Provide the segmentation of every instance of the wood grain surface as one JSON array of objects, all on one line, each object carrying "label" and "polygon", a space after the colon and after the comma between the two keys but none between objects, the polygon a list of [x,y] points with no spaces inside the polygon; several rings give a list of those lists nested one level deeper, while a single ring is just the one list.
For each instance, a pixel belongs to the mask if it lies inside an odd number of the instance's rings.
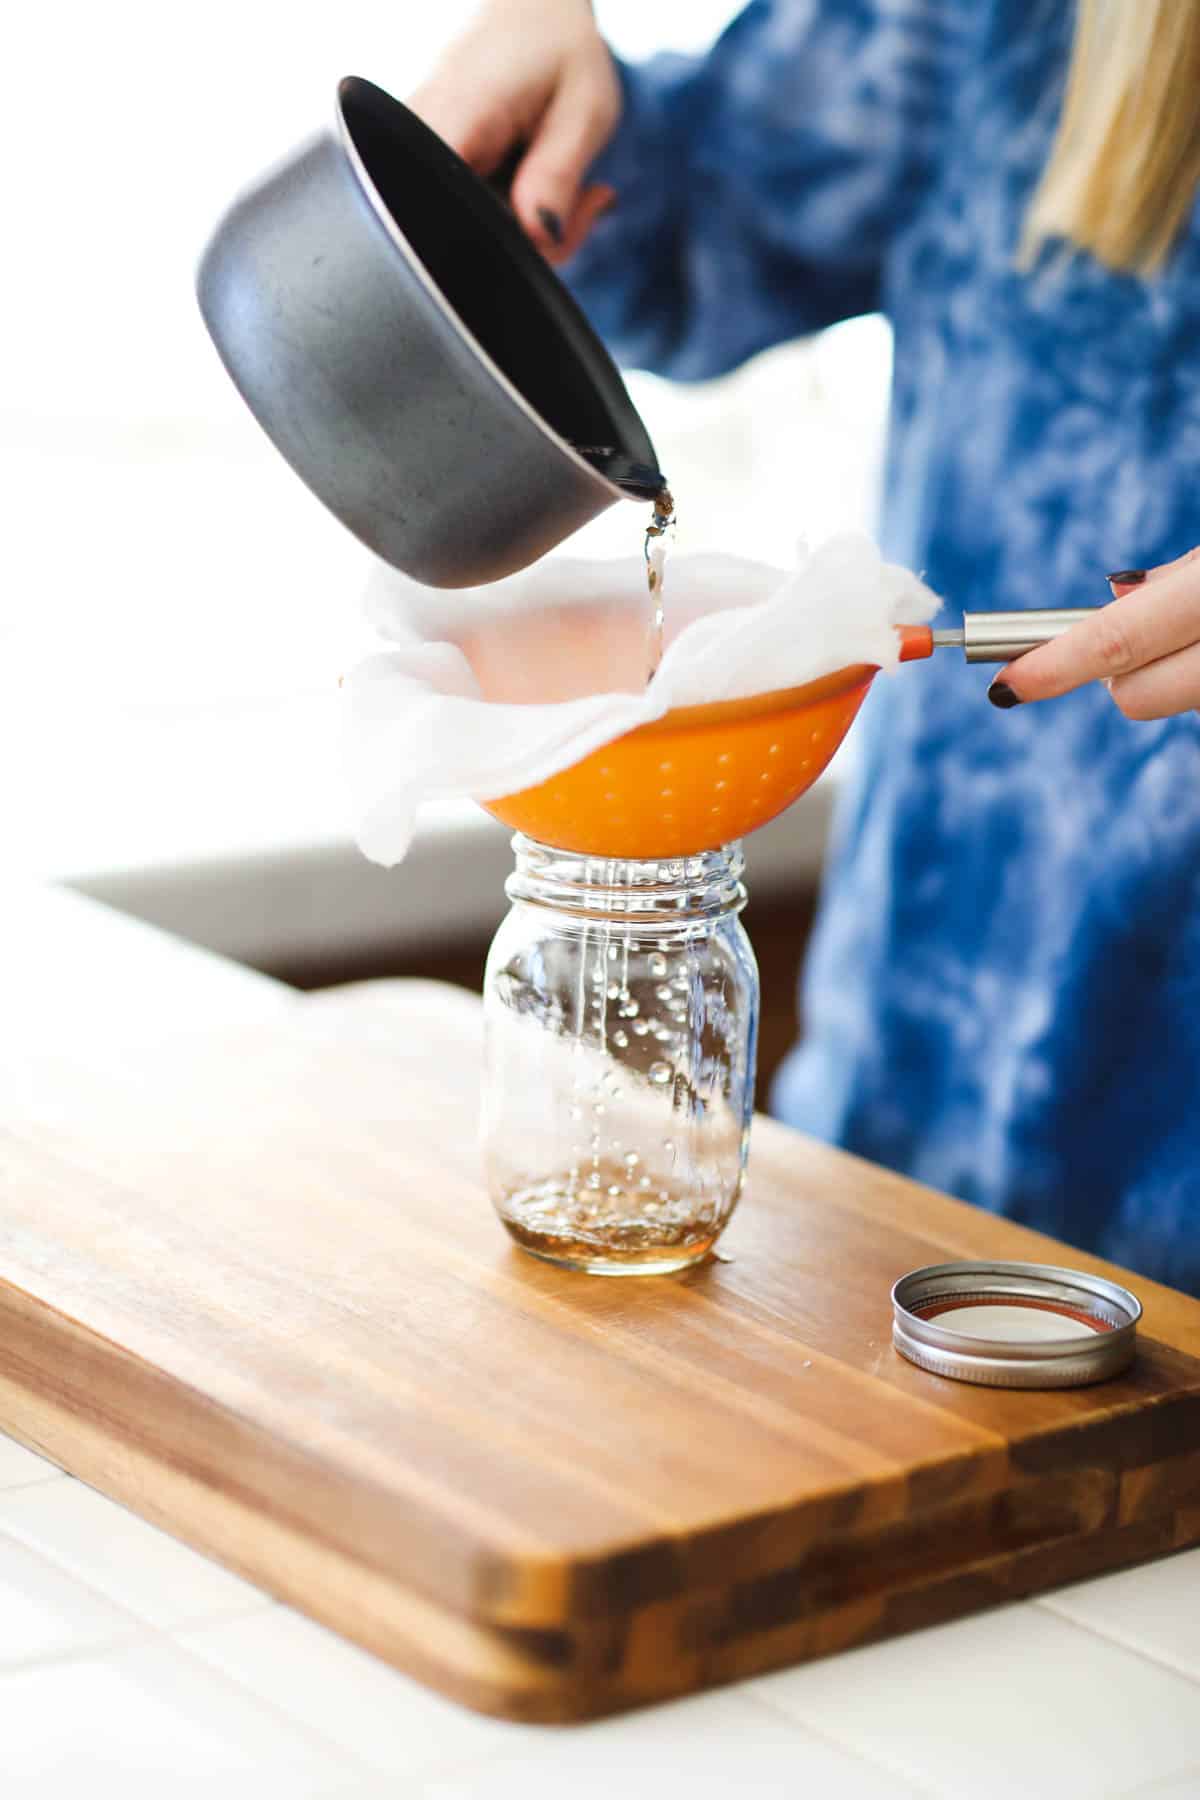
[{"label": "wood grain surface", "polygon": [[605,1281],[552,1269],[510,1247],[483,1194],[477,1162],[478,1004],[460,991],[422,983],[372,985],[298,998],[254,976],[224,982],[223,966],[152,935],[149,963],[126,944],[125,976],[143,995],[101,1031],[81,1023],[88,997],[60,995],[58,1032],[4,1033],[0,1138],[0,1426],[316,1617],[473,1706],[514,1717],[571,1720],[777,1666],[1200,1541],[1200,1304],[1130,1276],[1146,1307],[1139,1360],[1126,1378],[1076,1393],[1008,1393],[950,1383],[911,1367],[891,1350],[888,1291],[897,1274],[924,1262],[980,1255],[1105,1265],[759,1120],[748,1195],[725,1241],[731,1259],[670,1279]]}]

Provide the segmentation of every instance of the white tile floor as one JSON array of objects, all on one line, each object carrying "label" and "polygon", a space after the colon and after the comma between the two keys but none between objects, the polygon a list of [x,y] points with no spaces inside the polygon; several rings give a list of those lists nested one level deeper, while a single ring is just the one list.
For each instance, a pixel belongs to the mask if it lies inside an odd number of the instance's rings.
[{"label": "white tile floor", "polygon": [[1200,1549],[1147,1566],[1103,1577],[1047,1597],[1043,1603],[1057,1614],[1170,1667],[1200,1683]]},{"label": "white tile floor", "polygon": [[222,1796],[249,1790],[236,1784],[262,1778],[261,1792],[303,1800],[329,1790],[345,1773],[344,1760],[314,1734],[283,1720],[161,1637],[99,1657],[22,1671],[0,1684],[5,1796],[54,1800],[72,1790],[145,1796],[162,1793]]},{"label": "white tile floor", "polygon": [[18,1668],[26,1663],[85,1653],[131,1639],[137,1635],[137,1622],[93,1590],[18,1543],[0,1537],[0,1669]]},{"label": "white tile floor", "polygon": [[459,1709],[313,1625],[0,1436],[0,1797],[4,1800],[66,1800],[86,1784],[89,1800],[191,1800],[523,1800],[651,1800],[661,1791],[785,1800],[813,1792],[834,1800],[1075,1800],[1200,1800],[1200,1552],[692,1700],[569,1731],[506,1726]]},{"label": "white tile floor", "polygon": [[261,1609],[265,1598],[259,1590],[83,1484],[66,1478],[49,1486],[35,1485],[0,1494],[0,1531],[18,1539],[153,1626],[171,1629],[219,1616]]},{"label": "white tile floor", "polygon": [[1139,1787],[1131,1800],[1200,1800],[1200,1764],[1191,1770],[1145,1787]]},{"label": "white tile floor", "polygon": [[421,1800],[527,1800],[530,1795],[564,1794],[579,1800],[675,1793],[706,1800],[735,1796],[769,1800],[793,1794],[836,1795],[841,1800],[908,1800],[920,1790],[796,1727],[736,1689],[706,1695],[565,1733],[539,1734],[538,1742],[517,1756],[431,1780],[418,1790]]},{"label": "white tile floor", "polygon": [[1043,1605],[1019,1604],[768,1677],[752,1690],[802,1724],[813,1725],[858,1754],[876,1757],[939,1794],[971,1796],[971,1800],[1016,1800],[1033,1792],[1080,1795],[1120,1794],[1200,1762],[1200,1688],[1160,1665],[1063,1620]]},{"label": "white tile floor", "polygon": [[345,1750],[388,1776],[415,1777],[474,1758],[512,1755],[544,1740],[545,1732],[478,1716],[397,1675],[389,1666],[287,1608],[275,1607],[255,1615],[209,1625],[180,1636],[185,1647],[288,1716],[300,1721],[321,1719],[322,1730]]},{"label": "white tile floor", "polygon": [[60,1476],[62,1472],[53,1464],[0,1433],[0,1492]]}]

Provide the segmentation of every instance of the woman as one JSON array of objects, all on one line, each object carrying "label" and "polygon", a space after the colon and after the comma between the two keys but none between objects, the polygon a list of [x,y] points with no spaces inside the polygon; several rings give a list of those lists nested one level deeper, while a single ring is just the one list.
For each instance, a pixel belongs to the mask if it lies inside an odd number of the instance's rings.
[{"label": "woman", "polygon": [[1194,206],[1199,164],[1200,8],[1192,0],[1080,1],[1077,17],[1058,0],[789,0],[749,5],[705,58],[664,57],[639,70],[614,65],[584,0],[492,0],[416,101],[426,117],[484,172],[527,143],[512,194],[520,218],[553,261],[571,258],[571,281],[624,361],[682,379],[714,376],[772,344],[876,307],[892,319],[897,353],[882,538],[887,555],[921,570],[954,609],[1088,604],[1118,594],[1093,620],[999,673],[985,705],[979,672],[943,659],[877,687],[860,728],[864,754],[841,810],[805,987],[807,1038],[783,1070],[774,1101],[784,1119],[923,1180],[1200,1293],[1200,719],[1200,565],[1183,554],[1200,539],[1200,228]]}]

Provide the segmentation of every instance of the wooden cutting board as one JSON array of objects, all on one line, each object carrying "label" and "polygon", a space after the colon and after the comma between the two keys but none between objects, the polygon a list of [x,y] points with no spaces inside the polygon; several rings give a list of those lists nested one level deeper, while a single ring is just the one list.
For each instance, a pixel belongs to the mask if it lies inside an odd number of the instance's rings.
[{"label": "wooden cutting board", "polygon": [[[1139,1362],[1129,1376],[1094,1390],[1012,1394],[944,1382],[905,1363],[890,1348],[889,1284],[911,1266],[961,1256],[1047,1259],[1120,1272],[764,1122],[757,1123],[750,1193],[726,1239],[731,1258],[674,1279],[607,1281],[560,1272],[510,1248],[480,1187],[475,1146],[479,1014],[467,995],[421,984],[347,990],[288,1002],[266,982],[227,1013],[214,1001],[201,1030],[153,1029],[144,1004],[135,1030],[42,1032],[0,1052],[0,1426],[295,1605],[467,1704],[514,1718],[570,1720],[769,1669],[1200,1541],[1200,1304],[1133,1277],[1146,1309]],[[210,989],[221,965],[206,960],[193,985]]]}]

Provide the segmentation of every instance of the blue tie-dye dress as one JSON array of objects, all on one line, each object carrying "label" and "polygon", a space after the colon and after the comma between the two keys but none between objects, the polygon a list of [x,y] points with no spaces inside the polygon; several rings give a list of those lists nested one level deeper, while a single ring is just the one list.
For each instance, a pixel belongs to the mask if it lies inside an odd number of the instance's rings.
[{"label": "blue tie-dye dress", "polygon": [[[1194,216],[1165,274],[1152,281],[1108,273],[1085,255],[1050,249],[1028,276],[1013,266],[1021,221],[1057,124],[1073,21],[1064,0],[785,0],[749,5],[705,59],[667,57],[625,72],[626,116],[597,173],[618,187],[619,203],[570,272],[589,313],[625,362],[686,380],[714,376],[767,346],[863,311],[882,309],[895,327],[895,381],[882,532],[887,554],[916,568],[959,609],[1079,605],[1105,600],[1104,571],[1159,562],[1200,542],[1200,227]],[[1099,686],[1050,704],[999,713],[984,698],[988,674],[947,653],[875,688],[858,729],[863,755],[842,804],[803,993],[806,1039],[784,1068],[773,1099],[782,1118],[915,1177],[1200,1293],[1200,718],[1131,725]]]}]

